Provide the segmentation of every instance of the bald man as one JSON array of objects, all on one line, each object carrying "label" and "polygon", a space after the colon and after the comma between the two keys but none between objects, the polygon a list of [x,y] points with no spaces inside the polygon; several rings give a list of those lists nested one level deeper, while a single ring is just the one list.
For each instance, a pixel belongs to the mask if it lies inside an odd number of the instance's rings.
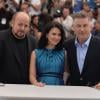
[{"label": "bald man", "polygon": [[11,29],[10,29],[7,31],[1,32],[0,35],[0,82],[14,84],[29,84],[29,65],[30,55],[33,49],[34,51],[35,47],[35,41],[33,37],[31,35],[30,37],[29,30],[30,20],[29,16],[25,13],[23,12],[19,12],[17,13],[13,16],[11,25]]}]

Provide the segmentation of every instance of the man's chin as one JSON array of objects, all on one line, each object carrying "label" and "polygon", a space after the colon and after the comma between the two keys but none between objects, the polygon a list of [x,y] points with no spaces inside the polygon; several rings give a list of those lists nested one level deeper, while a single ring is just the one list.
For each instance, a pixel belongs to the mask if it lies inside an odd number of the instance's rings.
[{"label": "man's chin", "polygon": [[20,39],[26,38],[25,37],[25,35],[19,35],[15,34],[15,38]]}]

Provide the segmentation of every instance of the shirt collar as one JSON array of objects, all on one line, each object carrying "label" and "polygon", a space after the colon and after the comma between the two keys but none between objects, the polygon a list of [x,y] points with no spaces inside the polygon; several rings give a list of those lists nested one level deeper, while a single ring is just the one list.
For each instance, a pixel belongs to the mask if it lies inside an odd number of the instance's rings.
[{"label": "shirt collar", "polygon": [[[90,34],[88,39],[82,44],[82,48],[83,46],[87,46],[88,48],[90,41],[92,35]],[[81,45],[79,43],[76,37],[75,41],[75,45],[76,47]]]}]

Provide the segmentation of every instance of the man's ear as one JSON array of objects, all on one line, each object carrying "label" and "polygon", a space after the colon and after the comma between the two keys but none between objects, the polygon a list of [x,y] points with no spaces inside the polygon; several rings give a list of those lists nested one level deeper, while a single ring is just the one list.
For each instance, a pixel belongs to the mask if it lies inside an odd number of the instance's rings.
[{"label": "man's ear", "polygon": [[94,23],[92,22],[90,22],[90,25],[91,31],[94,27]]},{"label": "man's ear", "polygon": [[13,21],[11,19],[10,26],[13,27]]}]

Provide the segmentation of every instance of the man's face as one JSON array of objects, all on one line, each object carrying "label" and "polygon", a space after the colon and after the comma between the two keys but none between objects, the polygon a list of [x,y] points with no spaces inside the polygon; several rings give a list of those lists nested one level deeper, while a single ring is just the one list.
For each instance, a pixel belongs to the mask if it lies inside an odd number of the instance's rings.
[{"label": "man's face", "polygon": [[22,4],[21,7],[21,11],[28,13],[28,6],[29,8],[28,4]]},{"label": "man's face", "polygon": [[15,19],[13,21],[12,26],[12,30],[15,37],[20,39],[25,37],[25,36],[29,31],[29,17],[23,14],[24,15],[17,15]]},{"label": "man's face", "polygon": [[83,39],[81,40],[86,40],[88,38],[92,28],[92,25],[88,18],[76,18],[75,20],[74,18],[73,29],[74,33],[75,33],[77,38],[80,40]]}]

